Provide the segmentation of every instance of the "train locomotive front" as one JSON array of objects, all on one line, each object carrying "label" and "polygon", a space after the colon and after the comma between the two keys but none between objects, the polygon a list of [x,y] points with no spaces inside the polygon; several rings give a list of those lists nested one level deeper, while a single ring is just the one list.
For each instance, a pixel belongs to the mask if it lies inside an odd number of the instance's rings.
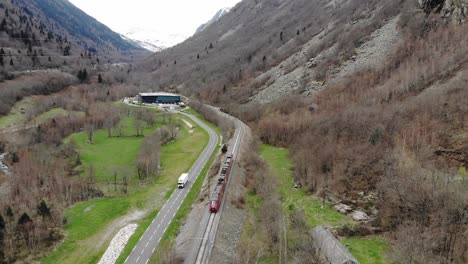
[{"label": "train locomotive front", "polygon": [[210,197],[209,209],[211,213],[217,213],[221,204],[221,203],[224,193],[228,179],[231,170],[233,157],[232,154],[226,156],[226,158],[221,168],[221,170],[218,177],[217,183],[213,192]]}]

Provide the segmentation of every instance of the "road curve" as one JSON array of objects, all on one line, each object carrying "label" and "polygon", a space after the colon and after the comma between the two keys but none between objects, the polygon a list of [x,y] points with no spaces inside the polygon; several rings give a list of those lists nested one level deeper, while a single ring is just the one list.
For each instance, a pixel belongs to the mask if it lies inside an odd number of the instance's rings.
[{"label": "road curve", "polygon": [[216,147],[219,143],[219,138],[215,131],[193,115],[186,113],[182,113],[186,116],[192,119],[195,123],[208,132],[209,136],[209,142],[201,154],[188,173],[189,175],[189,181],[184,189],[176,189],[154,219],[141,238],[131,253],[124,262],[127,264],[146,264],[150,259],[168,227],[193,185],[193,184],[209,160]]}]

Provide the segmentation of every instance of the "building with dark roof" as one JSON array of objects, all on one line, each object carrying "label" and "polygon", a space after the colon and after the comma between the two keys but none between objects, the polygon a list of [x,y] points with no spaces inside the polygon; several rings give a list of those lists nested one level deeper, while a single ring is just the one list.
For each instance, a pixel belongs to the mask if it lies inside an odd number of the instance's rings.
[{"label": "building with dark roof", "polygon": [[181,98],[179,95],[168,93],[159,92],[157,93],[140,93],[137,95],[137,99],[139,104],[178,104],[181,102]]}]

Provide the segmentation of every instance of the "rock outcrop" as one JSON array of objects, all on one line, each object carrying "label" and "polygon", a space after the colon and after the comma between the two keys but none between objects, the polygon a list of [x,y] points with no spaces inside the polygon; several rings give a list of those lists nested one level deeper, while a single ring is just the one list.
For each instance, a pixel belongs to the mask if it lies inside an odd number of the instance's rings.
[{"label": "rock outcrop", "polygon": [[352,208],[350,206],[340,203],[336,205],[333,208],[340,213],[345,215],[352,211]]},{"label": "rock outcrop", "polygon": [[357,210],[353,212],[352,212],[351,216],[353,220],[358,221],[358,222],[361,221],[366,221],[370,219],[370,218],[366,213],[362,211]]},{"label": "rock outcrop", "polygon": [[468,0],[446,0],[444,6],[442,10],[442,15],[447,18],[451,18],[454,21],[460,23],[464,23],[468,14]]},{"label": "rock outcrop", "polygon": [[419,0],[419,3],[422,9],[427,13],[436,12],[441,14],[445,18],[453,20],[455,22],[464,23],[468,14],[468,0]]}]

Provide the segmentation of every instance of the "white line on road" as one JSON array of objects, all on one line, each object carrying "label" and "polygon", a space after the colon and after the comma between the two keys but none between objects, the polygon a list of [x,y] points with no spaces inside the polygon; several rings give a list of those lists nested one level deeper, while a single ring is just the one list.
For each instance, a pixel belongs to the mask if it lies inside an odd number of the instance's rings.
[{"label": "white line on road", "polygon": [[[159,214],[153,219],[152,224],[148,227],[131,254],[127,258],[125,262],[128,263],[129,258],[132,263],[138,263],[138,262],[141,257],[143,262],[146,257],[146,263],[150,259],[146,256],[142,256],[144,251],[148,247],[150,242],[157,237],[159,237],[157,243],[151,249],[153,254],[163,235],[167,230],[169,225],[175,216],[175,215],[180,208],[182,203],[187,196],[193,185],[193,182],[189,182],[191,183],[184,189],[176,194],[174,193],[170,196],[169,200],[164,204],[159,213],[165,213],[165,215]],[[189,172],[191,178],[195,179],[199,176],[202,169],[207,163],[208,165],[209,158],[214,152],[215,148],[218,144],[220,139],[217,134],[213,132],[211,128],[205,125],[202,121],[195,117],[187,115],[204,129],[209,131],[210,141]],[[136,256],[135,252],[139,247],[143,247],[143,243],[149,238],[145,247],[141,252],[135,262],[134,262],[130,256]],[[158,224],[151,237],[148,237],[155,224]],[[158,231],[164,226],[164,230],[159,236]],[[170,212],[173,212],[172,219],[169,219]],[[178,207],[174,213],[172,209],[176,207]]]}]

